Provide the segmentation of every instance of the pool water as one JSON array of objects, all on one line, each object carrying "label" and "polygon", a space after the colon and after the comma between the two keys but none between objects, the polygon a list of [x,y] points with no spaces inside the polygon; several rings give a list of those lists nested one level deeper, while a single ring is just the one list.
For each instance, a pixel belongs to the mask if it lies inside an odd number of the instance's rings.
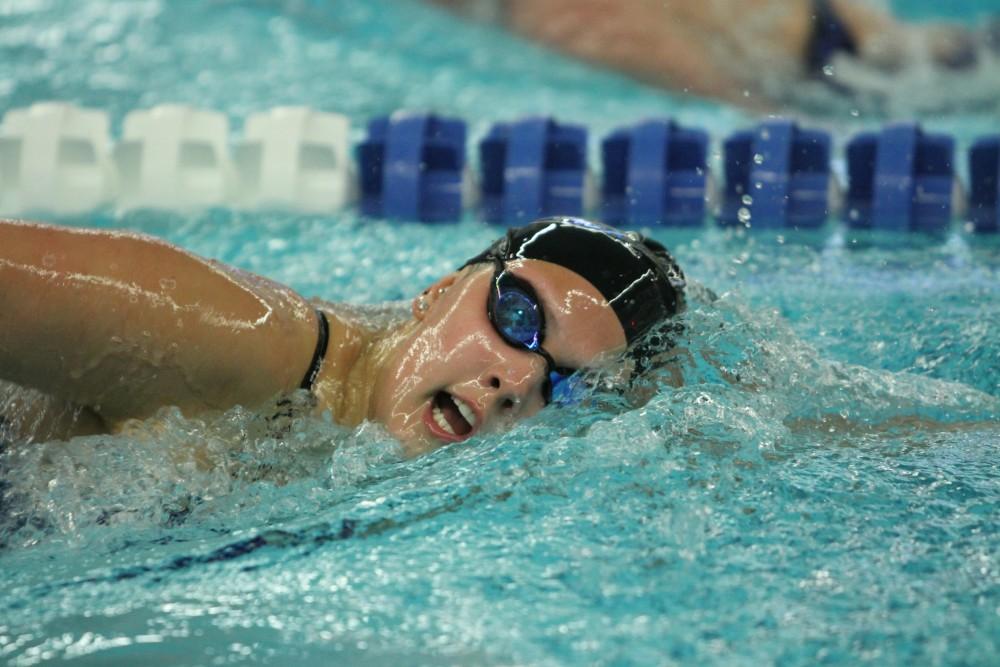
[{"label": "pool water", "polygon": [[[216,419],[186,419],[170,409],[117,435],[35,443],[0,455],[0,663],[18,666],[65,660],[73,664],[557,665],[568,664],[989,665],[1000,652],[1000,240],[957,231],[939,238],[849,234],[834,223],[813,234],[762,235],[718,230],[649,230],[674,250],[695,288],[678,364],[683,387],[653,377],[645,400],[598,393],[577,405],[549,409],[511,430],[408,461],[376,424],[348,430],[323,419],[299,419],[277,436],[238,407]],[[753,121],[745,111],[655,91],[406,2],[88,2],[15,0],[0,3],[0,110],[53,98],[108,110],[118,127],[127,111],[168,101],[225,110],[238,127],[246,114],[280,104],[305,104],[348,114],[358,131],[368,117],[407,106],[464,116],[476,138],[493,122],[540,111],[589,125],[594,137],[644,116],[667,113],[720,137]],[[499,233],[473,219],[437,227],[361,219],[351,210],[330,217],[220,210],[190,213],[104,211],[58,222],[144,231],[286,283],[307,295],[361,304],[405,299],[482,248]],[[928,127],[953,132],[963,147],[996,123],[998,108],[986,98],[944,113],[912,108]],[[832,130],[840,140],[885,118],[833,105],[807,120]],[[923,16],[929,3],[913,1],[899,8]],[[216,462],[211,471],[195,464],[195,450]]]}]

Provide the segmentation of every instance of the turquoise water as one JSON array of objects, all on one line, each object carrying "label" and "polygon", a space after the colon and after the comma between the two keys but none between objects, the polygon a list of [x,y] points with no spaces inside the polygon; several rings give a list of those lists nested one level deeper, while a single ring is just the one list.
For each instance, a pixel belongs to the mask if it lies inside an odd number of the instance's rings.
[{"label": "turquoise water", "polygon": [[[409,461],[376,425],[347,430],[320,419],[302,419],[277,438],[239,408],[212,420],[186,419],[169,410],[116,436],[36,443],[0,457],[0,663],[143,664],[559,665],[564,664],[989,665],[1000,651],[1000,240],[954,232],[942,238],[850,237],[833,224],[814,234],[751,236],[714,230],[652,232],[673,249],[690,277],[719,295],[694,295],[686,321],[681,388],[655,382],[646,401],[599,395],[582,405],[550,409],[510,431]],[[403,2],[135,3],[0,2],[0,110],[54,97],[108,110],[117,125],[129,110],[161,102],[186,102],[226,111],[238,126],[249,112],[288,102],[344,111],[360,129],[365,118],[401,107],[430,108],[468,118],[475,137],[492,121],[541,110],[590,125],[595,135],[648,114],[670,113],[719,137],[754,120],[745,112],[655,91]],[[216,210],[194,214],[101,212],[62,223],[142,230],[282,281],[311,296],[362,303],[402,299],[475,253],[498,233],[473,221],[435,227],[358,219],[351,211],[328,217]],[[979,102],[944,113],[913,109],[929,126],[954,132],[963,146],[996,123],[997,109]],[[807,118],[841,137],[881,120],[835,105]],[[217,463],[210,472],[194,465],[195,448]],[[927,2],[906,5],[926,16]]]},{"label": "turquoise water", "polygon": [[893,0],[889,4],[897,15],[920,20],[929,20],[945,18],[962,22],[973,23],[985,16],[996,16],[998,8],[993,0],[962,0],[958,2],[941,3],[934,0]]}]

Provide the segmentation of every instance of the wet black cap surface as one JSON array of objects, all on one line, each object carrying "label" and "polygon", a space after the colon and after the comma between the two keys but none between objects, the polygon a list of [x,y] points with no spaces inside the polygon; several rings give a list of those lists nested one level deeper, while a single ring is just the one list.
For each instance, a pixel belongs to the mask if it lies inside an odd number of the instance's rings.
[{"label": "wet black cap surface", "polygon": [[548,261],[572,270],[595,286],[612,307],[623,327],[628,343],[632,343],[655,325],[680,311],[684,304],[683,294],[685,279],[682,271],[664,246],[635,232],[622,230],[577,218],[544,218],[525,226],[511,229],[482,253],[467,262],[461,267],[495,260],[530,259]]}]

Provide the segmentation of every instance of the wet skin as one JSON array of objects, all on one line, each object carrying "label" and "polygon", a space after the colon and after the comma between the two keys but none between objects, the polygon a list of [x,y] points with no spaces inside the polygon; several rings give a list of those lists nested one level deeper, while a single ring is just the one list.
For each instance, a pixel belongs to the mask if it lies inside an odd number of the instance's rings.
[{"label": "wet skin", "polygon": [[[540,355],[513,347],[502,339],[487,317],[486,307],[494,266],[482,264],[448,276],[431,287],[426,296],[427,310],[421,311],[414,300],[415,330],[386,360],[376,379],[369,418],[384,424],[411,455],[470,438],[477,433],[500,430],[544,408],[543,385],[547,378],[546,364]],[[560,366],[580,369],[625,350],[625,334],[611,307],[593,285],[565,267],[538,260],[508,261],[508,269],[534,287],[545,314],[546,331],[543,346]],[[473,419],[465,419],[453,405],[461,407]],[[443,415],[453,432],[437,423]],[[435,406],[444,414],[435,419]]]},{"label": "wet skin", "polygon": [[[70,228],[0,220],[0,349],[0,380],[37,390],[92,418],[60,432],[65,437],[98,431],[116,432],[126,420],[147,418],[164,406],[178,406],[186,416],[224,411],[238,404],[273,415],[276,400],[298,388],[317,343],[317,305],[327,314],[330,327],[329,347],[312,390],[317,414],[328,413],[336,422],[353,427],[366,420],[383,423],[411,455],[506,426],[541,409],[547,368],[541,356],[507,344],[488,320],[486,306],[494,266],[474,266],[445,276],[426,292],[427,309],[412,306],[412,317],[377,323],[341,305],[312,303],[283,285],[189,253],[160,240],[136,234]],[[507,269],[533,286],[546,315],[544,347],[558,365],[577,369],[625,348],[625,335],[614,313],[591,283],[563,267],[538,260],[509,261]]]},{"label": "wet skin", "polygon": [[[516,33],[567,54],[626,73],[638,79],[673,90],[721,99],[749,108],[769,109],[785,101],[779,92],[814,76],[804,65],[817,9],[813,0],[714,0],[710,2],[668,2],[664,0],[507,0],[491,2],[480,0],[429,0],[445,7],[501,24]],[[908,23],[897,19],[877,5],[863,0],[829,0],[833,10],[859,45],[857,58],[876,69],[895,70],[924,55],[948,71],[976,64],[974,37],[967,27],[936,22]]]}]

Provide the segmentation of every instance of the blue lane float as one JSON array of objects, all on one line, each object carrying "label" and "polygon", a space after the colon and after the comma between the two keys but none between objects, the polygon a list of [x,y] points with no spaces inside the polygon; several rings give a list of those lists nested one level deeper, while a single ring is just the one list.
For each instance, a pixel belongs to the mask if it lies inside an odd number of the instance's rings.
[{"label": "blue lane float", "polygon": [[357,154],[359,169],[362,213],[369,216],[435,222],[458,220],[462,214],[462,182],[465,165],[466,125],[462,120],[442,117],[432,114],[397,113],[391,116],[376,118],[369,122],[367,137],[358,147]]},{"label": "blue lane float", "polygon": [[601,150],[603,167],[602,194],[602,217],[606,223],[618,225],[645,225],[696,226],[704,223],[708,135],[704,131],[684,128],[669,120],[649,120],[633,126],[615,130],[602,141]]},{"label": "blue lane float", "polygon": [[851,228],[872,228],[881,230],[939,232],[947,228],[952,218],[954,181],[954,139],[949,135],[925,133],[916,123],[896,123],[884,127],[879,133],[861,133],[849,142],[846,152],[849,180],[845,220]]},{"label": "blue lane float", "polygon": [[800,128],[795,122],[787,120],[769,120],[750,130],[735,133],[723,142],[725,183],[719,219],[723,224],[751,226],[755,228],[816,228],[822,226],[830,216],[830,136],[827,132]]},{"label": "blue lane float", "polygon": [[483,218],[491,223],[522,224],[542,216],[555,215],[581,216],[584,212],[584,194],[587,166],[587,130],[581,126],[560,124],[550,118],[534,117],[511,123],[496,123],[479,145],[481,172],[481,204]]},{"label": "blue lane float", "polygon": [[969,152],[969,170],[970,182],[969,205],[969,216],[975,231],[996,233],[1000,231],[1000,135],[985,137],[974,143]]}]

